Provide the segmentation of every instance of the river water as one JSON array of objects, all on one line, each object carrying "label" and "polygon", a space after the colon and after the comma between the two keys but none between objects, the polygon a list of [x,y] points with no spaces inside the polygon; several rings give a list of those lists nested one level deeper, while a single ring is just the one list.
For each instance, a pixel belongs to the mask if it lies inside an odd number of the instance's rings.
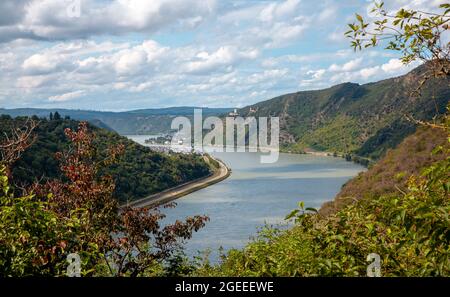
[{"label": "river water", "polygon": [[[224,161],[232,170],[231,176],[226,180],[178,199],[176,208],[163,210],[167,215],[168,222],[194,215],[208,215],[210,219],[205,228],[194,234],[193,238],[186,243],[186,253],[190,256],[197,255],[197,251],[211,249],[211,258],[214,262],[217,258],[217,251],[221,247],[227,250],[231,248],[241,248],[248,242],[251,237],[256,235],[258,229],[266,224],[285,224],[284,218],[289,212],[297,207],[298,202],[304,201],[306,207],[319,208],[325,201],[332,200],[344,183],[365,169],[361,166],[347,161],[341,158],[308,155],[286,154],[280,154],[278,161],[272,164],[260,164],[260,153],[213,153],[212,155]],[[142,144],[142,137],[129,137]]]}]

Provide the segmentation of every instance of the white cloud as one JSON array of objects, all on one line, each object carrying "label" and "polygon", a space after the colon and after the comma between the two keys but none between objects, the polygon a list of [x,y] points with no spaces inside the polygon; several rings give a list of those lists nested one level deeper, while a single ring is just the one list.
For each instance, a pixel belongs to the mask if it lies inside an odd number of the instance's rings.
[{"label": "white cloud", "polygon": [[300,0],[287,0],[280,3],[270,3],[261,11],[259,15],[259,19],[264,22],[271,22],[278,19],[284,19],[293,15],[298,7]]},{"label": "white cloud", "polygon": [[261,73],[256,73],[249,76],[248,81],[251,84],[256,84],[260,83],[264,81],[276,79],[285,76],[290,71],[287,69],[274,69],[270,70],[266,70]]},{"label": "white cloud", "polygon": [[317,20],[320,22],[327,22],[329,23],[333,17],[334,18],[337,14],[337,7],[333,6],[326,6],[319,14]]},{"label": "white cloud", "polygon": [[381,66],[382,70],[388,73],[395,73],[397,72],[403,68],[405,68],[405,65],[398,59],[390,59],[388,63],[384,64]]},{"label": "white cloud", "polygon": [[259,55],[259,51],[255,49],[245,50],[240,50],[234,47],[228,46],[222,46],[217,51],[210,53],[203,51],[198,53],[195,58],[188,62],[183,66],[184,71],[188,73],[199,74],[207,74],[214,71],[232,66],[237,63],[244,59],[255,59]]},{"label": "white cloud", "polygon": [[363,60],[362,58],[357,58],[359,59],[355,59],[348,62],[343,65],[342,68],[343,71],[351,71],[357,69],[361,64]]},{"label": "white cloud", "polygon": [[311,70],[306,73],[306,74],[311,76],[313,80],[314,79],[321,79],[326,72],[326,70],[324,69],[320,69],[318,70]]},{"label": "white cloud", "polygon": [[0,9],[0,24],[4,23],[12,26],[0,28],[0,42],[10,41],[18,38],[43,39],[57,40],[83,38],[95,35],[110,34],[114,35],[132,32],[155,32],[167,26],[174,26],[186,24],[197,24],[215,13],[216,5],[216,0],[154,0],[150,1],[134,0],[114,0],[106,2],[91,0],[85,0],[81,2],[81,14],[79,18],[71,18],[67,13],[68,2],[59,0],[29,0],[9,1],[4,5],[3,0]]},{"label": "white cloud", "polygon": [[16,87],[17,87],[23,92],[27,93],[31,92],[31,90],[35,88],[39,88],[50,84],[50,83],[55,81],[54,79],[54,75],[39,75],[37,76],[23,76],[18,78],[16,82]]},{"label": "white cloud", "polygon": [[141,83],[135,86],[132,86],[128,89],[132,92],[142,92],[148,90],[155,85],[155,82],[150,81],[150,82]]},{"label": "white cloud", "polygon": [[16,56],[11,52],[7,52],[3,53],[0,53],[0,70],[4,71],[3,73],[7,72],[12,71],[17,67],[16,62],[15,64]]},{"label": "white cloud", "polygon": [[352,82],[365,83],[380,80],[387,77],[397,76],[405,74],[420,64],[418,63],[414,63],[410,65],[405,65],[398,59],[391,59],[385,63],[377,65],[373,65],[373,61],[365,60],[363,65],[361,58],[351,60],[341,65],[332,64],[325,73],[322,69],[318,70],[311,70],[305,73],[310,77],[302,81],[302,85],[306,85],[310,86],[316,84],[322,85],[326,81],[336,84],[346,82]]},{"label": "white cloud", "polygon": [[263,37],[269,38],[272,40],[266,46],[270,48],[275,48],[284,46],[294,42],[300,37],[309,26],[309,24],[293,24],[295,25],[284,23],[276,23],[271,29],[271,30],[262,34],[260,33]]},{"label": "white cloud", "polygon": [[119,75],[127,75],[134,74],[141,69],[146,61],[146,56],[144,51],[130,49],[132,50],[125,50],[119,54],[118,62],[114,65],[116,70]]},{"label": "white cloud", "polygon": [[[246,6],[232,11],[219,18],[219,22],[224,24],[225,28],[231,25],[236,28],[235,34],[225,34],[224,38],[228,38],[233,43],[241,46],[244,44],[248,46],[266,48],[281,48],[291,44],[297,43],[311,24],[312,17],[304,14],[299,0],[288,0],[284,1],[269,1]],[[245,28],[238,28],[243,25]]]},{"label": "white cloud", "polygon": [[63,66],[64,60],[60,56],[56,56],[49,53],[43,53],[41,54],[35,54],[28,58],[23,62],[22,67],[26,73],[34,75],[44,74],[58,71],[59,67]]},{"label": "white cloud", "polygon": [[266,96],[267,92],[267,90],[264,90],[260,91],[254,91],[250,93],[249,97],[256,98],[263,98],[263,96]]},{"label": "white cloud", "polygon": [[81,91],[77,91],[66,93],[61,95],[57,95],[49,97],[49,101],[52,102],[60,102],[69,101],[85,95],[85,92],[80,90]]},{"label": "white cloud", "polygon": [[380,67],[378,66],[373,66],[375,67],[364,68],[359,71],[359,73],[363,79],[367,80],[368,79],[374,76],[379,73],[380,69]]},{"label": "white cloud", "polygon": [[237,72],[235,71],[232,72],[223,74],[217,75],[219,76],[214,76],[209,79],[209,83],[214,85],[233,84],[237,82],[236,75],[237,77]]},{"label": "white cloud", "polygon": [[345,63],[346,64],[341,65],[333,64],[329,67],[329,71],[336,72],[345,72],[352,71],[358,68],[361,64],[363,60],[362,58],[357,58]]}]

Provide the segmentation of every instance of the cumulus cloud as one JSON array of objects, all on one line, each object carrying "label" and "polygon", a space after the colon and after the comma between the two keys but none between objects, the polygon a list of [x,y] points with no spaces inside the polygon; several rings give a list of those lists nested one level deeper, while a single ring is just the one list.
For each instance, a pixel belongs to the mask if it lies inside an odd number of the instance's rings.
[{"label": "cumulus cloud", "polygon": [[405,67],[405,65],[398,59],[392,59],[387,63],[382,65],[381,68],[384,71],[390,73],[394,73]]},{"label": "cumulus cloud", "polygon": [[332,64],[329,68],[330,71],[337,72],[345,72],[352,71],[358,68],[362,63],[363,59],[362,58],[358,58],[349,61],[342,65]]},{"label": "cumulus cloud", "polygon": [[314,79],[321,79],[326,72],[326,70],[324,69],[320,69],[318,70],[311,70],[306,72],[306,74],[311,76],[313,80]]},{"label": "cumulus cloud", "polygon": [[373,66],[375,67],[370,67],[361,69],[359,72],[360,76],[365,80],[366,80],[374,76],[379,73],[380,67],[378,66]]},{"label": "cumulus cloud", "polygon": [[254,59],[258,56],[259,52],[255,49],[245,50],[240,50],[234,47],[229,46],[219,47],[219,49],[213,53],[209,53],[205,51],[199,52],[193,60],[186,63],[183,68],[187,73],[200,74],[207,74],[220,68],[232,67],[236,63],[244,59]]},{"label": "cumulus cloud", "polygon": [[41,54],[35,54],[28,58],[23,62],[22,67],[27,74],[32,75],[38,75],[59,72],[65,67],[71,67],[71,63],[65,61],[63,57],[61,56],[54,55],[50,53],[43,53]]},{"label": "cumulus cloud", "polygon": [[19,38],[26,38],[40,40],[62,40],[109,34],[114,35],[135,32],[155,32],[167,26],[188,24],[195,25],[214,13],[216,5],[216,0],[154,0],[150,1],[134,0],[114,0],[106,2],[91,0],[81,0],[81,13],[79,17],[73,17],[67,12],[71,1],[51,0],[21,0],[7,1],[3,0],[0,5],[0,26],[9,26],[0,28],[0,41],[6,42]]}]

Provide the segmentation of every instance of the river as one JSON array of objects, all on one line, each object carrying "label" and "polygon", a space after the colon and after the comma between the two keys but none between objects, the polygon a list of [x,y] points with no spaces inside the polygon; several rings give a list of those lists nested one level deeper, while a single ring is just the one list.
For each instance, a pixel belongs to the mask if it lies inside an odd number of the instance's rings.
[{"label": "river", "polygon": [[[198,250],[212,249],[211,258],[214,262],[217,258],[217,251],[221,246],[226,250],[232,248],[241,248],[248,242],[251,237],[256,235],[258,229],[266,224],[274,224],[285,223],[284,218],[290,211],[297,207],[298,202],[304,201],[306,207],[319,208],[325,201],[332,200],[344,183],[365,169],[361,166],[347,161],[341,158],[308,155],[286,154],[280,154],[278,161],[272,164],[260,164],[260,153],[250,153],[217,153],[211,154],[224,161],[232,170],[231,176],[226,180],[178,199],[176,208],[163,210],[167,215],[167,221],[173,222],[177,219],[181,219],[198,214],[210,216],[210,220],[205,227],[195,234],[186,244],[186,253],[190,256],[196,255]],[[128,136],[141,144],[143,138]]]}]

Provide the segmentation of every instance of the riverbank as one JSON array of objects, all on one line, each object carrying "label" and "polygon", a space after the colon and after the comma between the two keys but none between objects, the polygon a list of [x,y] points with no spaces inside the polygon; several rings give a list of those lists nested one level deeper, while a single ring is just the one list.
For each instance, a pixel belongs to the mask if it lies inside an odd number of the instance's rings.
[{"label": "riverbank", "polygon": [[231,169],[222,161],[218,159],[213,158],[210,156],[208,156],[219,164],[219,168],[215,168],[215,171],[211,174],[205,177],[191,181],[187,183],[171,188],[155,194],[149,196],[145,198],[130,202],[121,206],[122,207],[130,206],[135,208],[148,207],[153,207],[173,201],[194,192],[212,185],[222,181],[229,177],[231,173]]},{"label": "riverbank", "polygon": [[352,154],[347,154],[334,152],[324,151],[318,151],[310,149],[302,150],[303,151],[298,151],[280,148],[280,153],[295,154],[299,154],[312,155],[322,157],[331,157],[342,158],[349,162],[353,162],[353,163],[361,165],[367,168],[371,165],[375,164],[377,161],[369,158],[356,155]]}]

